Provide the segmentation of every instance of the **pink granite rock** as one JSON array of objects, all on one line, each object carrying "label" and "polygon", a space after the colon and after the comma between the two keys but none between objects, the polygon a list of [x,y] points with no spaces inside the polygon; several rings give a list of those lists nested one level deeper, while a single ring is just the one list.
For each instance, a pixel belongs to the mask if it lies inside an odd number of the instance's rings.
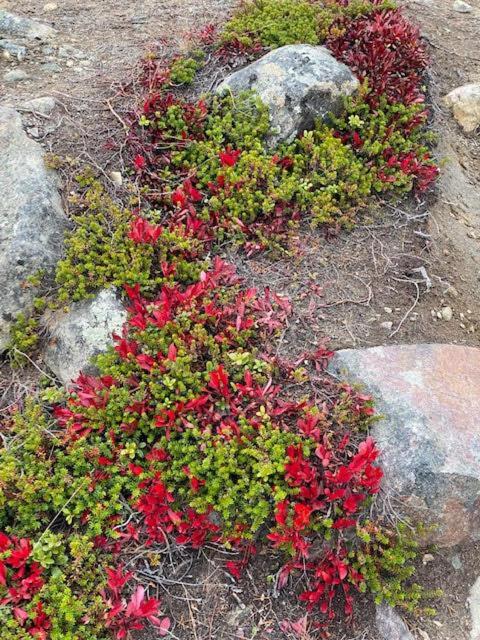
[{"label": "pink granite rock", "polygon": [[429,538],[441,546],[452,546],[465,541],[480,539],[480,349],[450,345],[436,344],[378,347],[361,350],[345,350],[338,352],[332,364],[333,369],[343,374],[348,380],[361,383],[375,397],[377,409],[385,418],[374,427],[373,433],[381,450],[385,476],[383,487],[388,496],[400,497],[403,512],[417,521],[439,525]]}]

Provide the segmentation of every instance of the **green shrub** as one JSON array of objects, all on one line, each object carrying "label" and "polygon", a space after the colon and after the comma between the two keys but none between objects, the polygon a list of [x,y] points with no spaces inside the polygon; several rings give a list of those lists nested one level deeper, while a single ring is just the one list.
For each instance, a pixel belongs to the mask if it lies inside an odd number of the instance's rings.
[{"label": "green shrub", "polygon": [[310,2],[306,0],[254,0],[245,4],[245,7],[228,22],[221,37],[225,41],[238,41],[246,46],[250,46],[259,42],[266,47],[278,47],[289,44],[299,43],[316,45],[320,42],[317,34],[318,24],[318,9]]},{"label": "green shrub", "polygon": [[[66,257],[57,264],[56,281],[60,286],[57,296],[59,302],[77,301],[93,295],[99,289],[113,286],[121,288],[125,285],[139,284],[145,293],[154,292],[159,285],[173,279],[162,274],[161,267],[163,262],[176,261],[175,281],[187,282],[196,279],[204,265],[201,261],[195,262],[191,257],[196,257],[202,245],[197,239],[187,234],[181,225],[165,227],[160,241],[154,245],[134,242],[129,236],[131,225],[135,217],[131,210],[116,205],[98,180],[89,180],[82,183],[86,190],[74,200],[82,212],[74,216],[75,228],[66,238]],[[161,218],[161,212],[152,211],[149,215],[155,221]]]}]

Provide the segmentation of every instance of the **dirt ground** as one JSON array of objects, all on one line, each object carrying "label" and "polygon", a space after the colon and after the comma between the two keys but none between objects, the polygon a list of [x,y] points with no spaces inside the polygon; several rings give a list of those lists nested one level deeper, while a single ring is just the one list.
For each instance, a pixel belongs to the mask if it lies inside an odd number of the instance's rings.
[{"label": "dirt ground", "polygon": [[[480,138],[475,134],[465,137],[442,102],[443,96],[457,86],[480,79],[480,54],[477,47],[480,30],[480,0],[470,0],[476,10],[466,14],[453,12],[451,0],[413,0],[405,4],[407,12],[419,24],[428,43],[433,62],[428,77],[434,127],[440,135],[436,153],[442,164],[442,174],[436,192],[420,202],[412,199],[397,206],[383,203],[365,213],[354,232],[329,238],[304,226],[299,231],[295,258],[275,260],[266,255],[249,258],[239,254],[230,256],[248,281],[290,296],[296,312],[280,343],[283,352],[291,356],[329,338],[331,347],[344,348],[399,343],[445,342],[480,346]],[[122,149],[111,142],[120,141],[130,98],[118,88],[130,76],[140,56],[149,50],[173,51],[185,48],[189,32],[211,22],[222,23],[235,3],[227,0],[122,0],[58,0],[56,10],[44,11],[45,0],[0,0],[0,7],[43,20],[56,28],[59,34],[53,45],[32,45],[24,62],[0,60],[0,79],[8,68],[23,68],[31,78],[23,82],[0,85],[0,102],[18,107],[27,99],[51,94],[59,104],[51,116],[25,115],[28,131],[54,153],[92,163],[108,178],[110,170],[123,170]],[[197,556],[189,554],[174,563],[159,590],[176,624],[173,635],[181,640],[293,638],[279,630],[281,620],[299,618],[304,613],[288,591],[276,596],[268,579],[279,569],[274,559],[258,556],[244,579],[236,586],[213,559],[221,552],[208,551]],[[423,584],[446,589],[436,619],[408,621],[417,640],[468,640],[470,636],[466,606],[469,588],[480,574],[480,547],[435,554],[435,560],[419,567]],[[332,629],[332,640],[376,640],[371,607],[360,602],[353,628]],[[446,305],[452,308],[453,318],[449,322],[438,316]]]}]

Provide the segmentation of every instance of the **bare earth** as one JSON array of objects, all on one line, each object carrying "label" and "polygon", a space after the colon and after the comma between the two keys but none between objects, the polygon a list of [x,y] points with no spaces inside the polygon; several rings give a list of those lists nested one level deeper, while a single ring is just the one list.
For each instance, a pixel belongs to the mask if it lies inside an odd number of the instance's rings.
[{"label": "bare earth", "polygon": [[[384,205],[366,212],[354,232],[329,238],[304,226],[299,233],[297,256],[291,259],[230,255],[246,279],[260,286],[265,285],[291,297],[296,313],[281,341],[281,351],[294,356],[329,337],[331,346],[338,348],[400,343],[445,342],[480,346],[480,140],[478,135],[465,136],[442,103],[442,97],[452,89],[468,82],[480,81],[480,0],[472,0],[475,11],[465,14],[453,12],[451,0],[412,0],[406,4],[407,13],[420,25],[433,58],[428,80],[435,128],[440,136],[436,152],[442,163],[442,175],[436,193],[419,202],[412,200],[397,207]],[[57,10],[44,11],[45,0],[2,0],[0,7],[50,23],[59,31],[55,46],[34,44],[24,62],[0,60],[0,79],[9,68],[23,68],[31,78],[24,82],[0,85],[0,102],[18,107],[29,98],[52,95],[60,104],[51,116],[28,115],[24,118],[31,134],[55,153],[95,165],[107,178],[109,170],[123,170],[121,147],[109,145],[109,141],[121,140],[124,118],[130,97],[117,89],[129,77],[139,58],[149,50],[180,51],[185,48],[189,32],[211,22],[222,23],[236,2],[225,0],[99,0],[59,0]],[[219,552],[209,551],[198,556],[187,552],[180,565],[165,568],[166,581],[163,599],[176,623],[174,635],[182,640],[277,638],[294,637],[279,632],[279,621],[304,615],[292,593],[273,597],[271,583],[264,578],[277,572],[280,563],[261,555],[255,559],[246,577],[237,586],[211,559]],[[467,604],[468,591],[480,572],[480,548],[435,554],[435,560],[419,567],[423,584],[446,589],[436,620],[409,620],[412,632],[420,640],[470,640]],[[332,640],[376,640],[371,607],[361,603],[353,629],[332,629]],[[450,322],[436,317],[446,305],[453,309],[453,318]],[[75,48],[59,54],[58,46]],[[143,637],[155,638],[153,631]]]}]

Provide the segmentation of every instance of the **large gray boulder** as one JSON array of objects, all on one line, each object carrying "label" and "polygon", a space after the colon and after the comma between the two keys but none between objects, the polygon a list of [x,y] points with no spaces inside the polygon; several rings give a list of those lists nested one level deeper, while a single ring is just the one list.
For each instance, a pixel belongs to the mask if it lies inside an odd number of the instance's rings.
[{"label": "large gray boulder", "polygon": [[347,66],[335,59],[325,47],[306,45],[288,45],[267,53],[264,57],[227,77],[218,87],[218,93],[223,94],[230,91],[235,94],[250,90],[255,91],[270,110],[270,118],[273,132],[270,140],[271,146],[284,141],[289,142],[304,131],[313,128],[315,119],[324,118],[330,112],[339,113],[342,107],[344,97],[354,94],[360,83]]},{"label": "large gray boulder", "polygon": [[12,109],[0,107],[0,299],[1,303],[0,318],[0,352],[8,345],[10,326],[19,312],[29,312],[36,292],[28,283],[28,277],[43,271],[52,269],[62,254],[64,232],[68,223],[63,211],[58,190],[58,179],[55,173],[47,169],[44,162],[44,153],[40,145],[26,136],[23,130],[20,115]]},{"label": "large gray boulder", "polygon": [[106,289],[101,291],[92,299],[74,303],[68,312],[59,311],[48,315],[44,318],[44,324],[50,337],[43,352],[43,360],[56,375],[63,384],[69,384],[73,380],[77,378],[80,372],[90,373],[95,370],[91,365],[92,358],[107,349],[113,342],[112,333],[121,333],[122,327],[127,318],[127,312],[118,298],[114,289]]},{"label": "large gray boulder", "polygon": [[36,21],[26,17],[22,16],[0,9],[0,35],[4,35],[34,40],[35,39],[43,41],[50,40],[56,33],[55,29],[48,25]]},{"label": "large gray boulder", "polygon": [[437,526],[429,538],[441,546],[453,546],[459,543],[480,540],[480,349],[444,344],[378,347],[361,350],[344,350],[337,353],[331,365],[334,371],[353,382],[360,382],[374,397],[378,412],[384,418],[373,428],[373,435],[378,443],[385,475],[383,489],[400,511],[416,521]]}]

